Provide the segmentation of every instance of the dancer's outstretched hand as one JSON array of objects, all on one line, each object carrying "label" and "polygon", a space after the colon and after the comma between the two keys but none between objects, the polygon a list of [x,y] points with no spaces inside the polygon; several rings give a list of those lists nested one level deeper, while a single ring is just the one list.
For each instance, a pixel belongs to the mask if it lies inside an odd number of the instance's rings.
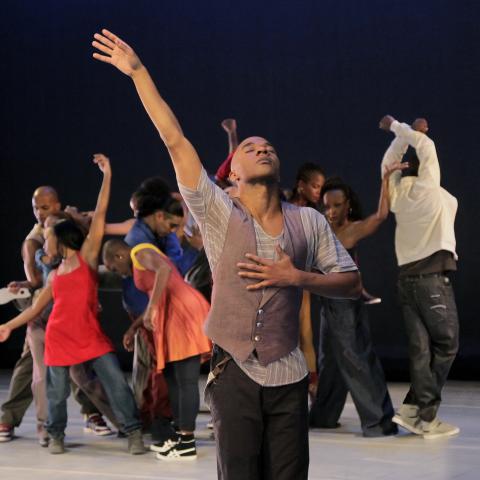
[{"label": "dancer's outstretched hand", "polygon": [[111,173],[111,169],[110,162],[109,158],[104,155],[105,154],[97,153],[99,154],[95,154],[94,153],[93,162],[96,163],[103,174]]},{"label": "dancer's outstretched hand", "polygon": [[103,53],[101,54],[97,52],[93,53],[93,57],[98,60],[113,65],[123,73],[129,76],[133,75],[135,71],[139,70],[143,66],[139,58],[131,47],[117,36],[111,32],[105,29],[102,29],[102,34],[96,33],[94,35],[95,40],[92,42],[92,46]]},{"label": "dancer's outstretched hand", "polygon": [[11,333],[11,329],[5,324],[1,325],[0,326],[0,342],[5,342],[9,337]]},{"label": "dancer's outstretched hand", "polygon": [[384,168],[384,178],[387,179],[390,177],[393,172],[397,171],[401,171],[406,169],[410,167],[410,164],[407,162],[396,162],[390,165],[386,165]]},{"label": "dancer's outstretched hand", "polygon": [[248,285],[246,290],[256,290],[268,287],[286,287],[294,285],[298,272],[289,256],[279,247],[277,247],[278,260],[275,261],[259,257],[252,254],[246,254],[247,258],[256,263],[238,263],[237,265],[240,269],[239,275],[245,278],[256,279],[260,281],[255,284]]}]

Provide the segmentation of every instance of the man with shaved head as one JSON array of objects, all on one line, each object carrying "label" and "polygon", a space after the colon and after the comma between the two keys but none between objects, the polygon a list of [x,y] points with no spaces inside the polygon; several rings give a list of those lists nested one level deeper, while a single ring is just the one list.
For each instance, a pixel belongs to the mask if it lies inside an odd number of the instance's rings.
[{"label": "man with shaved head", "polygon": [[[279,202],[279,158],[272,144],[263,137],[249,137],[239,144],[232,161],[230,179],[238,188],[238,198],[232,199],[209,179],[194,148],[184,135],[174,114],[158,92],[148,72],[132,49],[111,32],[105,30],[96,35],[92,45],[102,53],[94,53],[94,58],[113,65],[132,79],[140,97],[168,150],[175,170],[181,193],[200,228],[214,280],[211,309],[205,331],[215,344],[206,395],[211,407],[217,445],[218,476],[222,479],[308,479],[308,444],[307,367],[299,345],[299,314],[303,288],[324,296],[355,298],[361,293],[361,283],[355,264],[332,233],[324,217],[313,209],[299,207]],[[164,452],[167,460],[176,460],[174,446],[171,452]]]},{"label": "man with shaved head", "polygon": [[[8,287],[13,291],[23,288],[34,290],[42,286],[42,276],[35,264],[35,252],[44,244],[43,233],[44,223],[48,215],[56,213],[62,208],[56,190],[49,186],[40,186],[33,192],[32,203],[33,212],[37,222],[25,239],[22,246],[22,256],[26,280],[11,282]],[[33,362],[27,335],[20,359],[16,363],[10,383],[9,394],[6,401],[1,405],[0,428],[0,442],[12,440],[14,427],[19,426],[25,414],[33,399],[32,385]],[[45,437],[42,422],[47,419],[38,418],[38,427],[41,443]],[[46,411],[46,399],[44,399],[45,409]]]},{"label": "man with shaved head", "polygon": [[[37,430],[39,441],[42,446],[48,446],[48,436],[43,424],[46,420],[47,403],[44,386],[39,384],[36,380],[32,382],[33,369],[33,362],[31,347],[35,342],[39,342],[43,347],[43,340],[46,318],[40,317],[29,323],[22,353],[20,358],[15,365],[10,384],[7,400],[1,405],[0,428],[0,442],[6,442],[12,440],[15,427],[19,426],[34,397],[37,411]],[[56,190],[50,186],[41,186],[36,188],[32,196],[32,204],[33,212],[37,222],[24,240],[21,250],[26,280],[10,282],[8,286],[13,291],[23,288],[38,292],[43,285],[41,272],[37,267],[35,260],[35,254],[44,245],[44,231],[46,219],[51,215],[57,214],[61,209],[61,204]],[[72,384],[75,398],[82,406],[82,412],[86,417],[86,428],[98,435],[112,433],[110,429],[105,423],[99,410],[76,385]],[[91,398],[98,400],[101,406],[105,404],[103,391],[99,390],[96,380],[91,380],[92,389],[87,392]],[[84,373],[78,369],[76,373]]]}]

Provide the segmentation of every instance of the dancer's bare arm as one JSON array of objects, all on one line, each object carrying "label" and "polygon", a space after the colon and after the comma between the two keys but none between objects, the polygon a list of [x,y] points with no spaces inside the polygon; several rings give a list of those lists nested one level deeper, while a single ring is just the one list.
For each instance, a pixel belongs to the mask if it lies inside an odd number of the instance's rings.
[{"label": "dancer's bare arm", "polygon": [[353,222],[343,234],[341,238],[343,245],[347,248],[351,248],[355,246],[358,241],[373,234],[388,217],[390,207],[389,196],[389,184],[392,173],[403,170],[409,167],[408,163],[397,162],[384,167],[384,173],[381,184],[381,189],[377,211],[373,214],[362,220]]},{"label": "dancer's bare arm", "polygon": [[143,316],[144,325],[148,328],[152,327],[152,321],[155,309],[158,305],[162,297],[163,292],[165,289],[171,272],[171,268],[167,262],[163,259],[161,255],[152,249],[145,248],[137,252],[135,256],[140,265],[147,270],[155,272],[155,278],[151,296],[148,304]]},{"label": "dancer's bare arm", "polygon": [[103,179],[96,206],[93,216],[89,232],[81,250],[81,255],[92,268],[96,270],[98,263],[98,257],[100,250],[105,229],[105,220],[110,196],[111,176],[110,160],[104,154],[94,154],[93,162],[96,163],[103,174]]},{"label": "dancer's bare arm", "polygon": [[236,150],[238,146],[238,142],[237,125],[236,119],[232,118],[227,118],[229,119],[224,119],[221,123],[222,128],[225,130],[228,136],[229,154]]},{"label": "dancer's bare arm", "polygon": [[104,28],[101,34],[96,33],[92,45],[102,53],[97,52],[92,55],[96,59],[114,66],[123,73],[131,77],[141,100],[147,112],[158,131],[171,157],[178,181],[185,186],[193,189],[197,187],[202,166],[197,152],[185,136],[174,114],[168,105],[163,99],[157,89],[149,73],[132,48],[117,36]]}]

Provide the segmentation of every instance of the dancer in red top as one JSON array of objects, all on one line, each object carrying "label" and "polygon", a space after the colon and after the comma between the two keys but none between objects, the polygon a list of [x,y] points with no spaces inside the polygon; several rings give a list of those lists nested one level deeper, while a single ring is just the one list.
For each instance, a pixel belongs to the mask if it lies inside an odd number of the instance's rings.
[{"label": "dancer in red top", "polygon": [[55,454],[64,453],[64,438],[67,419],[67,409],[66,402],[70,392],[69,379],[69,366],[89,362],[103,385],[115,415],[129,439],[129,451],[133,454],[145,453],[141,431],[141,424],[133,396],[120,368],[111,343],[102,330],[98,322],[97,275],[98,256],[104,232],[105,220],[110,194],[111,170],[108,158],[101,154],[95,154],[93,160],[103,173],[103,180],[88,236],[85,238],[82,230],[73,222],[66,220],[54,225],[52,233],[57,238],[58,250],[62,257],[62,261],[57,271],[50,274],[47,285],[32,306],[10,321],[0,327],[0,341],[7,340],[12,330],[35,318],[53,298],[54,306],[47,325],[45,344],[45,362],[48,367],[47,380],[48,420],[46,426],[52,440],[49,445],[50,452]]},{"label": "dancer in red top", "polygon": [[150,447],[156,454],[157,459],[169,461],[192,460],[196,458],[196,448],[194,434],[195,422],[199,407],[199,396],[198,385],[201,355],[211,351],[211,343],[203,332],[203,326],[210,306],[201,293],[185,282],[171,261],[153,244],[143,243],[132,248],[120,239],[113,239],[105,243],[103,250],[103,260],[106,267],[110,270],[126,276],[133,275],[136,287],[149,295],[149,303],[143,315],[143,323],[153,330],[157,361],[157,370],[163,370],[167,384],[175,423],[181,433]]}]

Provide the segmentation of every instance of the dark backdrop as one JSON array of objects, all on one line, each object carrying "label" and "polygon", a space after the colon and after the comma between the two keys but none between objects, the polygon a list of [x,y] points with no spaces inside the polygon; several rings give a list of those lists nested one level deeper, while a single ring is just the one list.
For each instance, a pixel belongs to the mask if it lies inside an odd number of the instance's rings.
[{"label": "dark backdrop", "polygon": [[[461,350],[454,372],[455,377],[475,376],[479,358],[478,287],[475,275],[479,271],[478,160],[479,7],[477,1],[411,0],[286,1],[110,0],[2,1],[1,61],[2,101],[1,196],[2,244],[0,284],[23,277],[18,247],[33,223],[29,197],[36,185],[51,184],[59,190],[64,204],[73,204],[85,209],[93,209],[101,174],[90,163],[92,152],[105,152],[111,157],[114,171],[110,220],[129,217],[129,194],[144,177],[161,174],[175,183],[166,151],[139,102],[130,80],[111,68],[92,60],[91,35],[105,25],[133,45],[152,73],[209,170],[214,170],[227,154],[226,136],[218,124],[224,117],[237,117],[241,137],[253,134],[265,136],[277,146],[282,162],[282,179],[285,186],[292,185],[297,166],[306,161],[319,162],[329,174],[340,174],[358,191],[367,213],[375,210],[379,188],[379,163],[391,137],[377,129],[379,118],[388,112],[405,121],[426,115],[440,156],[443,185],[460,200],[456,227],[460,260],[455,285],[462,329]],[[383,298],[383,304],[370,308],[371,323],[378,348],[391,375],[406,368],[406,339],[395,297],[396,269],[393,245],[394,222],[391,218],[374,237],[363,242],[359,256],[367,289]],[[0,367],[10,366],[18,354],[23,333],[19,331],[9,343],[0,346]],[[0,321],[6,321],[13,313],[11,306],[1,306]],[[106,319],[114,327],[119,313]]]}]

